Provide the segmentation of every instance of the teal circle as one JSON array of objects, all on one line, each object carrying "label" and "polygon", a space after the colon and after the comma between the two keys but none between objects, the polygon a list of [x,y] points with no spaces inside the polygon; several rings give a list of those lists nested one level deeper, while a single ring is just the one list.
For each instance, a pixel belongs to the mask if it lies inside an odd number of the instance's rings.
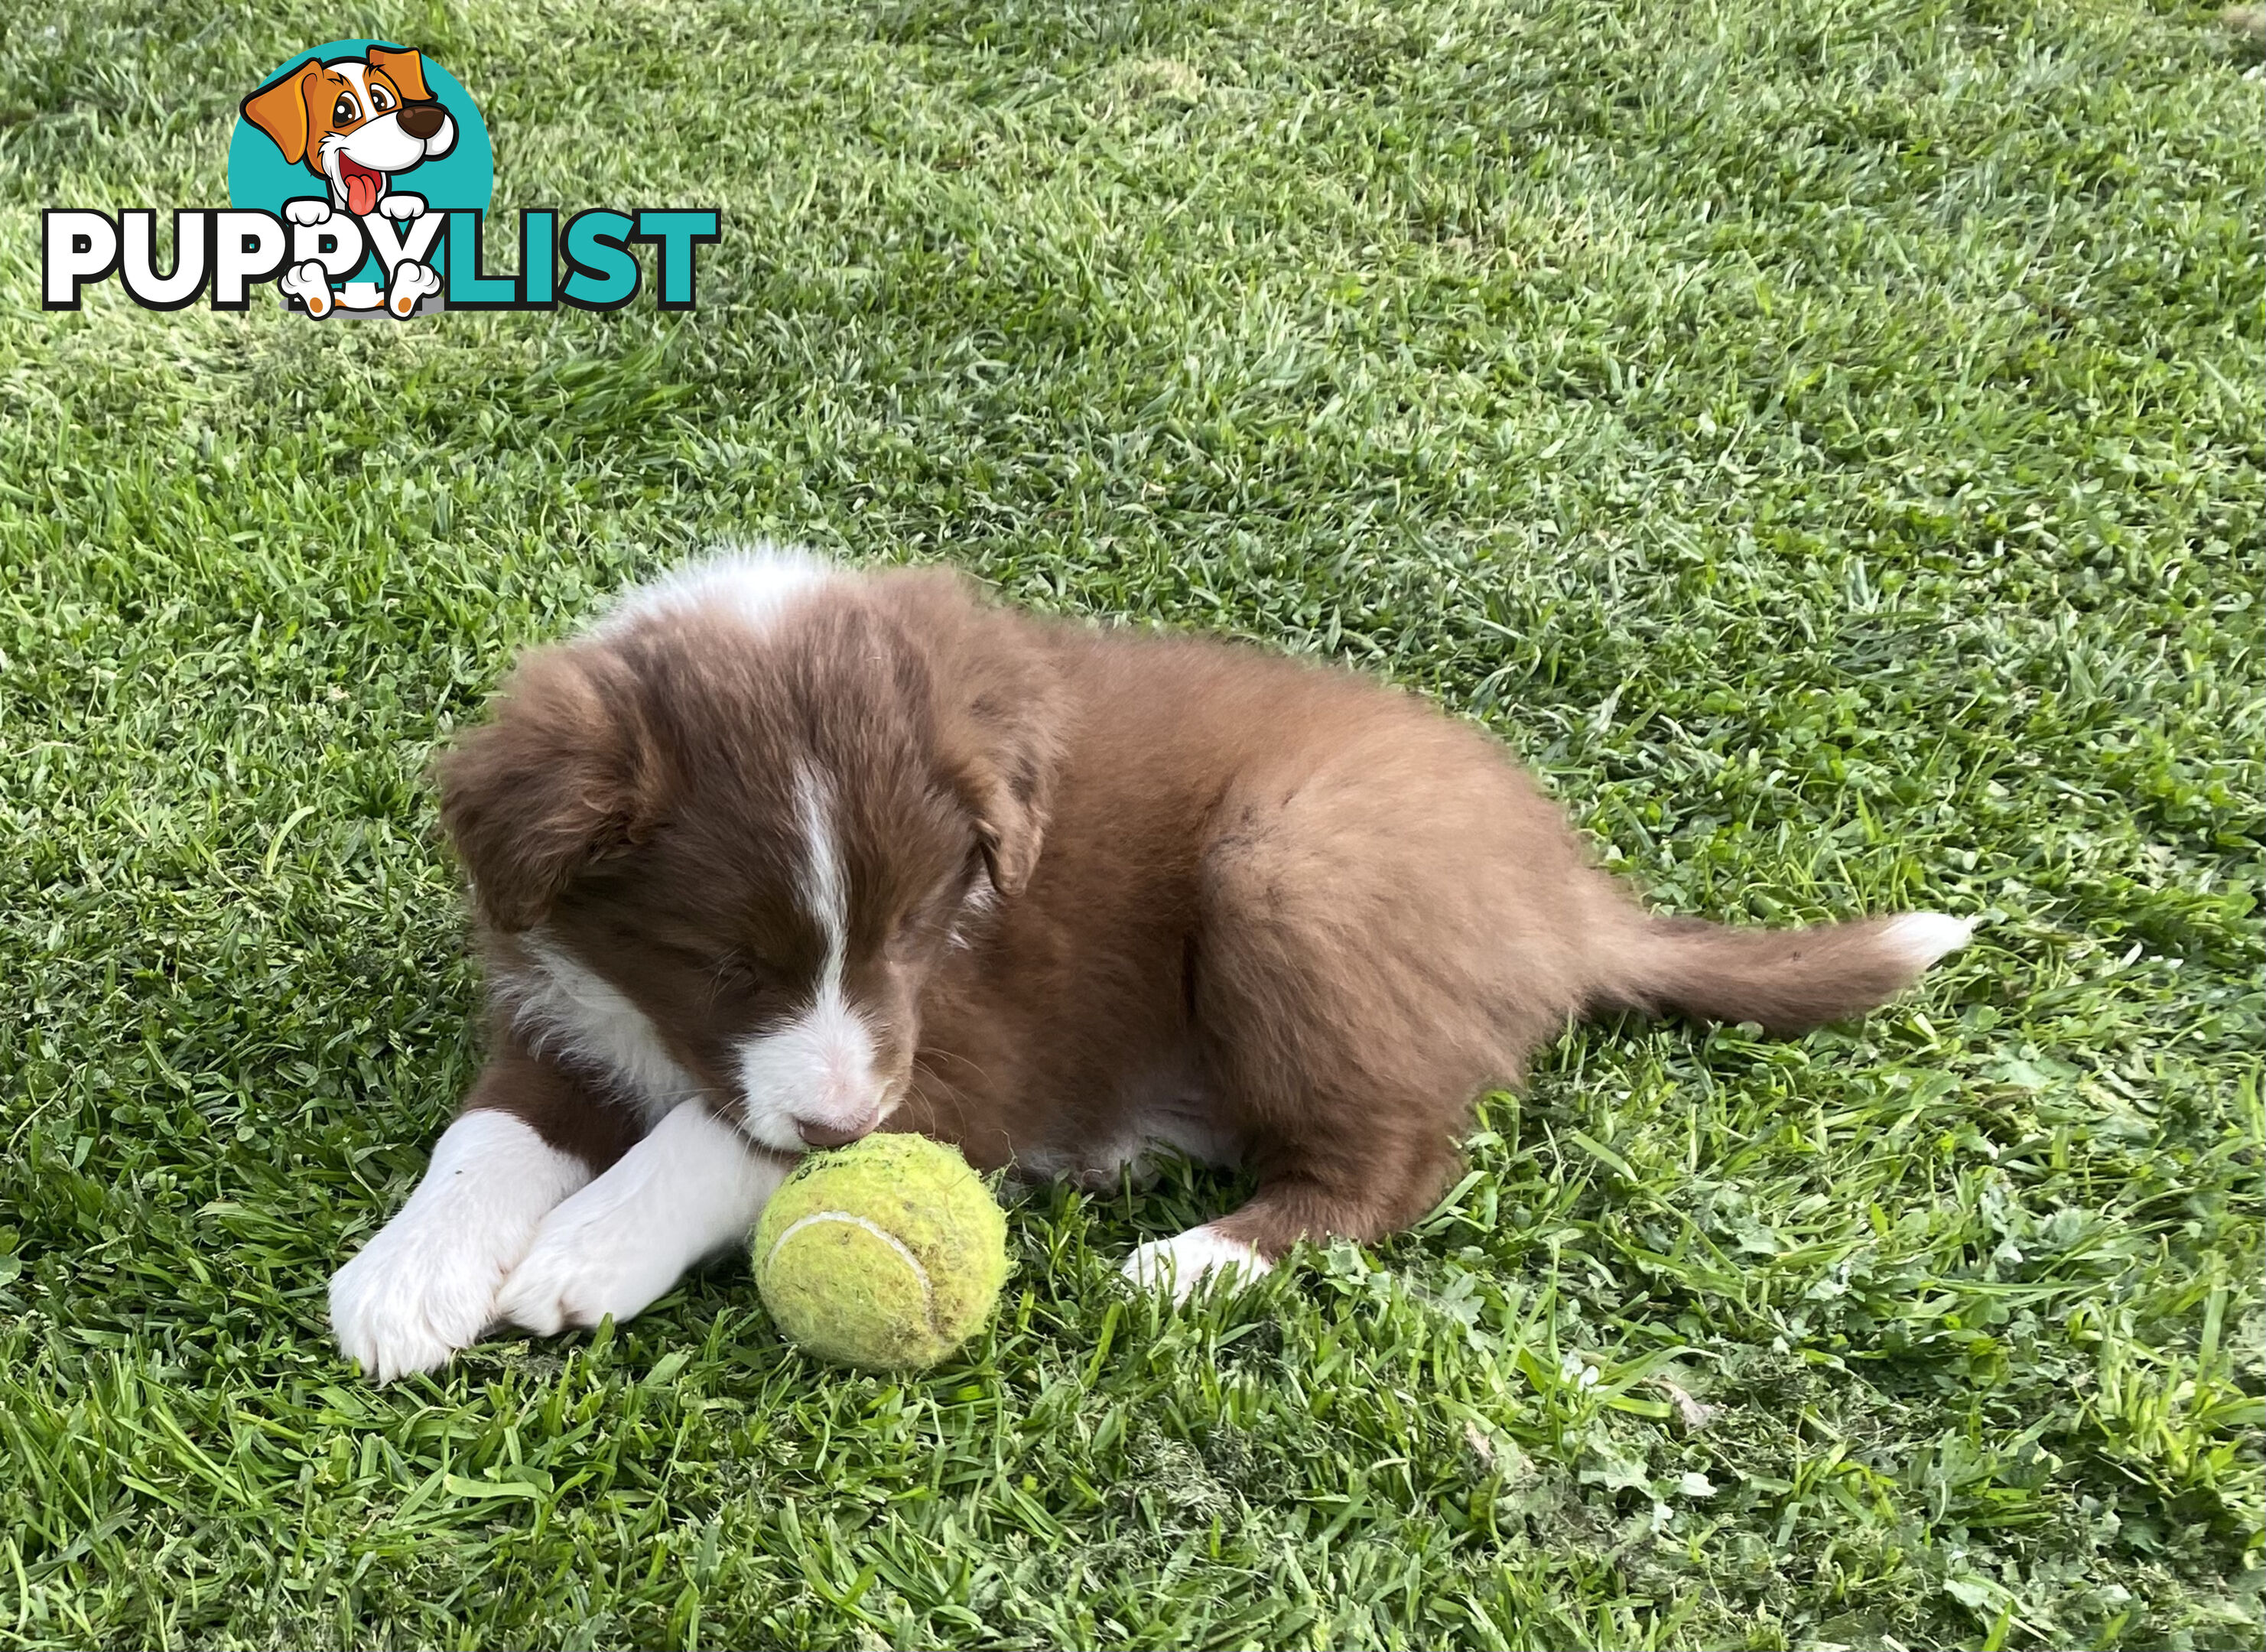
[{"label": "teal circle", "polygon": [[[422,57],[427,88],[456,123],[457,137],[450,152],[398,176],[401,190],[424,197],[429,212],[487,208],[493,192],[494,173],[492,139],[479,111],[462,83],[429,56]],[[289,200],[328,195],[328,181],[303,165],[288,162],[273,140],[239,113],[229,150],[228,176],[231,207],[276,214]],[[328,62],[364,56],[372,45],[396,50],[409,49],[383,38],[335,40],[292,55],[245,91],[245,98],[315,58]],[[375,280],[383,274],[374,253],[345,280]],[[430,261],[439,270],[446,267],[445,245],[435,248]]]}]

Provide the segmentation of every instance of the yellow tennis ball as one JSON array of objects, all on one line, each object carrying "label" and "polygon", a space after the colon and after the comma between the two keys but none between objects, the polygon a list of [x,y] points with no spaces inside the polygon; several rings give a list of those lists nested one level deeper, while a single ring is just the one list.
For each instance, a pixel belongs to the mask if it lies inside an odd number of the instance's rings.
[{"label": "yellow tennis ball", "polygon": [[754,1271],[761,1297],[784,1335],[808,1352],[837,1363],[882,1370],[930,1366],[951,1354],[989,1319],[1007,1273],[1005,1214],[957,1150],[918,1136],[886,1133],[806,1157],[767,1203],[752,1239]]}]

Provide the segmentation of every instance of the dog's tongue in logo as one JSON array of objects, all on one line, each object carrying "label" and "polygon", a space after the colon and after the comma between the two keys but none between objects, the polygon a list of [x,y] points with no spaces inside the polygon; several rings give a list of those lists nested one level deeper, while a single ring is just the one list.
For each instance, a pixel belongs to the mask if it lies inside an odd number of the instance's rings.
[{"label": "dog's tongue in logo", "polygon": [[339,157],[340,179],[345,189],[347,210],[358,217],[375,212],[384,179],[384,175],[362,165],[350,157],[341,154]]}]

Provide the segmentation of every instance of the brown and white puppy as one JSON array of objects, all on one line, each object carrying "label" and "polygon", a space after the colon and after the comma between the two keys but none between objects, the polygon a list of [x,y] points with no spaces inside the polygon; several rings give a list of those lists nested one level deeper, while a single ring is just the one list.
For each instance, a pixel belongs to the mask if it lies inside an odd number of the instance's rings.
[{"label": "brown and white puppy", "polygon": [[1782,932],[1649,917],[1588,859],[1556,810],[1480,731],[1357,676],[1214,641],[1043,621],[989,606],[948,573],[858,574],[768,552],[719,560],[634,593],[580,640],[534,653],[441,766],[442,815],[471,875],[489,978],[492,1057],[408,1204],[333,1282],[333,1320],[346,1350],[381,1378],[435,1365],[503,1319],[542,1334],[638,1313],[699,1259],[740,1240],[799,1152],[888,1126],[958,1143],[976,1165],[1106,1183],[1157,1144],[1256,1171],[1259,1191],[1240,1210],[1132,1254],[1129,1276],[1183,1292],[1214,1268],[1261,1272],[1303,1237],[1384,1235],[1420,1216],[1444,1185],[1475,1095],[1522,1079],[1529,1057],[1578,1015],[1624,1007],[1755,1021],[1787,1034],[1871,1008],[1968,938],[1967,925],[1933,912]]}]

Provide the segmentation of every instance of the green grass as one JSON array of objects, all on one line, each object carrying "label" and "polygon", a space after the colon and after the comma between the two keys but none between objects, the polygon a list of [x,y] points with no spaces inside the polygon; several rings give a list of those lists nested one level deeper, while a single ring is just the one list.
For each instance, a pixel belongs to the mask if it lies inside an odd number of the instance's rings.
[{"label": "green grass", "polygon": [[[349,7],[87,0],[0,25],[0,1646],[2255,1646],[2262,1521],[2261,974],[2262,92],[2255,51],[2197,4],[1812,0],[588,0]],[[1041,608],[1202,625],[1370,665],[1501,731],[1622,868],[1671,908],[1771,922],[1927,904],[1987,920],[1980,942],[1884,1014],[1797,1042],[1635,1022],[1569,1034],[1520,1100],[1492,1100],[1454,1195],[1413,1235],[1312,1256],[1249,1294],[1176,1316],[1116,1291],[1116,1259],[1235,1195],[1207,1179],[1130,1198],[1036,1194],[1012,1218],[1019,1271],[997,1336],[918,1380],[833,1375],[783,1348],[736,1267],[696,1280],[618,1332],[480,1347],[441,1378],[374,1390],[337,1359],[322,1322],[325,1277],[401,1201],[477,1059],[455,878],[435,843],[422,759],[525,642],[560,632],[613,585],[724,534],[749,531],[879,560],[949,559]],[[499,139],[499,206],[720,205],[696,313],[438,318],[400,327],[135,311],[110,287],[70,317],[36,306],[36,208],[218,202],[235,101],[290,51],[355,32],[422,42],[478,93]]]}]

